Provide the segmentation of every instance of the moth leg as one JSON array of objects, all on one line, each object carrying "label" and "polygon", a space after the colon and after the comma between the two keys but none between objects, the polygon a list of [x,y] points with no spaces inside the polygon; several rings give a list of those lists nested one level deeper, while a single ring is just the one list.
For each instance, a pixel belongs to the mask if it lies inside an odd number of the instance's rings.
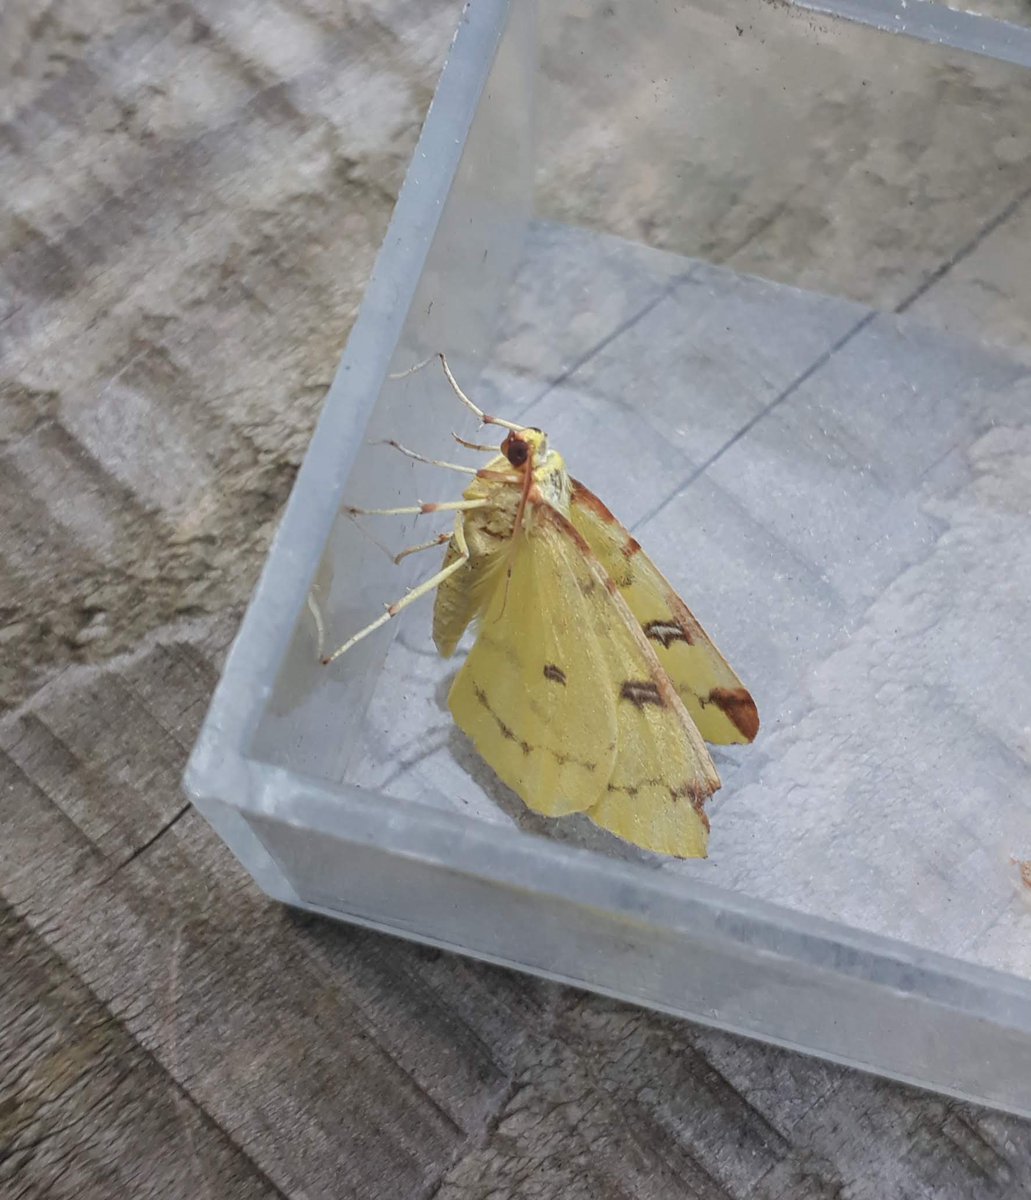
[{"label": "moth leg", "polygon": [[456,443],[470,450],[495,454],[498,452],[498,447],[469,441],[459,436],[456,432],[452,431],[451,436]]},{"label": "moth leg", "polygon": [[433,539],[424,543],[406,548],[393,557],[393,562],[397,565],[406,557],[410,555],[424,550],[442,545],[449,541],[452,535],[452,532],[444,532]]},{"label": "moth leg", "polygon": [[440,460],[431,459],[407,448],[395,440],[389,439],[379,444],[388,445],[407,457],[415,461],[471,475],[476,475],[476,468],[455,464]]},{"label": "moth leg", "polygon": [[343,511],[351,515],[418,515],[432,513],[440,511],[466,511],[486,507],[491,501],[484,499],[434,503],[421,503],[417,505],[385,509],[368,509],[351,506],[343,506]]},{"label": "moth leg", "polygon": [[405,596],[386,607],[386,611],[378,618],[354,635],[330,655],[323,658],[321,663],[326,666],[345,653],[358,642],[382,626],[413,602],[432,591],[453,574],[465,566],[470,556],[466,542],[462,522],[457,519],[453,532],[454,539],[459,553],[457,558],[434,575],[410,591]]}]

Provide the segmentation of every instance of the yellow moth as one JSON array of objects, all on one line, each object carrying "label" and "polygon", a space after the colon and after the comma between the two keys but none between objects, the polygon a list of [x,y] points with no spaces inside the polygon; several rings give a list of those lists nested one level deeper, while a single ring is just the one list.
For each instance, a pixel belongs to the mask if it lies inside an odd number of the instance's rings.
[{"label": "yellow moth", "polygon": [[[329,663],[420,596],[437,589],[432,636],[442,657],[451,657],[467,627],[475,625],[476,639],[449,692],[449,706],[456,722],[497,775],[532,809],[551,818],[579,812],[620,838],[651,851],[679,857],[705,857],[709,825],[703,806],[721,783],[705,744],[750,743],[760,722],[751,696],[690,611],[629,533],[594,494],[568,474],[564,460],[541,430],[487,416],[463,393],[440,354],[451,388],[484,424],[508,430],[496,457],[480,470],[429,460],[392,442],[402,454],[473,475],[461,501],[381,510],[348,509],[352,513],[398,514],[455,511],[454,531],[396,557],[448,542],[442,569],[322,661]],[[473,450],[495,450],[453,437]]]}]

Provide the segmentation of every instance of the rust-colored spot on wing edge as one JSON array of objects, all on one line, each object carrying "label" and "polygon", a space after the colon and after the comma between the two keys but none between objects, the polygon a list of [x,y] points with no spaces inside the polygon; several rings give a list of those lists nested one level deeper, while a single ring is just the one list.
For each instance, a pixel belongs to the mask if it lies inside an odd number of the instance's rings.
[{"label": "rust-colored spot on wing edge", "polygon": [[747,690],[743,688],[731,689],[718,687],[711,690],[706,702],[716,705],[749,742],[753,741],[758,731],[760,723],[756,705]]}]

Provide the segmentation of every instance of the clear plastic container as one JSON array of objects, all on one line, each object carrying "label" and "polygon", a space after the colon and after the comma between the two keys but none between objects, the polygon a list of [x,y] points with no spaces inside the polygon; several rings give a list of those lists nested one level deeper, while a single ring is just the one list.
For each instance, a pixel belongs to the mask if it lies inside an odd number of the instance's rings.
[{"label": "clear plastic container", "polygon": [[[977,271],[1005,281],[1006,235],[1031,192],[1028,31],[921,3],[819,4],[820,14],[760,0],[701,0],[634,6],[478,0],[465,13],[343,361],[186,774],[189,794],[264,889],[278,899],[1031,1115],[1031,897],[1018,864],[1031,856],[1031,481],[1031,354],[1019,283],[988,293]],[[393,565],[388,554],[447,527],[446,519],[345,518],[342,503],[375,507],[457,496],[456,478],[375,443],[392,436],[434,458],[458,456],[449,431],[477,432],[436,369],[389,379],[439,349],[485,409],[546,428],[572,468],[633,530],[749,683],[764,722],[755,745],[715,752],[724,785],[711,804],[710,858],[679,863],[634,850],[578,818],[537,818],[500,785],[453,725],[444,698],[457,663],[439,660],[430,641],[430,601],[415,605],[330,667],[320,667],[309,589],[323,612],[327,646],[342,641],[439,564],[431,553]]]}]

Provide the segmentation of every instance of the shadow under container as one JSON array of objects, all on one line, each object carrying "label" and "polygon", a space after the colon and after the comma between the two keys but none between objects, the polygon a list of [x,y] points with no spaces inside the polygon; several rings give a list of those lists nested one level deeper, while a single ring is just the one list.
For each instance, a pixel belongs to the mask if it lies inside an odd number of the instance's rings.
[{"label": "shadow under container", "polygon": [[[1031,856],[1031,536],[1031,342],[1020,316],[1022,273],[1006,266],[1031,188],[1029,32],[925,3],[822,4],[823,13],[757,0],[707,0],[642,6],[479,0],[465,12],[341,366],[188,768],[186,785],[195,802],[268,895],[286,902],[1029,1115],[1031,1111],[1031,898],[1019,865]],[[439,349],[485,410],[546,429],[572,468],[632,528],[750,685],[764,722],[755,745],[714,751],[725,786],[712,801],[710,859],[678,863],[635,851],[575,817],[549,822],[526,811],[474,754],[447,714],[446,691],[457,666],[433,653],[428,601],[413,606],[327,669],[319,665],[320,638],[335,646],[440,565],[433,553],[391,564],[390,555],[439,531],[428,519],[346,518],[342,504],[380,507],[456,497],[455,478],[376,443],[393,436],[433,458],[461,456],[449,433],[478,434],[436,368],[392,378]]]}]

